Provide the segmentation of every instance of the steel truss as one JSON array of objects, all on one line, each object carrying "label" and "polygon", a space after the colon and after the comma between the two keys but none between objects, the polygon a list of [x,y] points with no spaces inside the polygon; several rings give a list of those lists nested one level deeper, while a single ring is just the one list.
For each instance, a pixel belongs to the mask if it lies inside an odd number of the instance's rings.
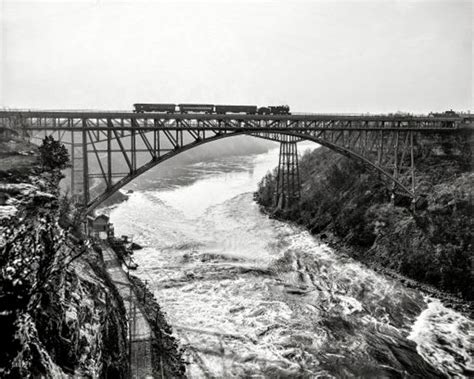
[{"label": "steel truss", "polygon": [[279,162],[277,172],[277,183],[275,197],[275,205],[277,209],[287,209],[291,206],[297,203],[300,197],[300,182],[297,146],[298,139],[296,137],[288,136],[284,136],[283,141],[280,142]]},{"label": "steel truss", "polygon": [[296,141],[311,140],[360,161],[377,170],[391,181],[393,189],[398,188],[412,198],[416,199],[415,166],[416,137],[421,134],[456,133],[462,129],[471,128],[471,120],[460,117],[425,117],[403,116],[289,115],[284,116],[266,115],[233,115],[129,113],[121,112],[10,112],[2,111],[0,115],[0,125],[14,128],[33,138],[40,139],[47,135],[52,135],[69,147],[72,164],[70,178],[70,189],[75,200],[91,211],[120,188],[152,167],[180,153],[199,145],[226,137],[245,134],[281,142],[280,171],[283,175],[279,180],[280,196],[287,203],[299,195],[299,180],[293,172],[297,169]]}]

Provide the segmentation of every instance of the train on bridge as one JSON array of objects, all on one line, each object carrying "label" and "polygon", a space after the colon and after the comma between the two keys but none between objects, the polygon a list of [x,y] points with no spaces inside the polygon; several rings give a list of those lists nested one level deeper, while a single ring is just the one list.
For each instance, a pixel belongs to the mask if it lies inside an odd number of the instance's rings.
[{"label": "train on bridge", "polygon": [[231,113],[236,114],[240,113],[253,115],[257,114],[262,115],[290,115],[290,109],[288,105],[270,106],[266,106],[258,107],[254,105],[224,105],[202,104],[170,104],[148,103],[137,103],[133,105],[134,107],[134,112],[139,113],[149,112],[173,114],[178,113],[184,114],[189,113],[220,114],[226,114]]},{"label": "train on bridge", "polygon": [[460,115],[451,109],[451,110],[446,111],[441,113],[437,112],[430,112],[429,115],[431,117],[459,117]]}]

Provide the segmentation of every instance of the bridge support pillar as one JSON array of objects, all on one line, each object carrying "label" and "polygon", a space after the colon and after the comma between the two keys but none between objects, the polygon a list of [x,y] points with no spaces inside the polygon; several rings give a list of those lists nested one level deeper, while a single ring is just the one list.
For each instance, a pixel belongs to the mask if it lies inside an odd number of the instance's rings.
[{"label": "bridge support pillar", "polygon": [[280,146],[279,162],[277,174],[277,185],[275,197],[275,205],[277,209],[288,209],[297,203],[300,198],[300,181],[298,161],[297,144],[296,139],[290,136],[284,136],[285,140],[281,141]]},{"label": "bridge support pillar", "polygon": [[88,146],[87,147],[88,140],[86,131],[77,131],[72,128],[69,138],[68,151],[70,156],[71,168],[69,182],[69,189],[72,203],[77,206],[86,206],[90,195],[89,183]]}]

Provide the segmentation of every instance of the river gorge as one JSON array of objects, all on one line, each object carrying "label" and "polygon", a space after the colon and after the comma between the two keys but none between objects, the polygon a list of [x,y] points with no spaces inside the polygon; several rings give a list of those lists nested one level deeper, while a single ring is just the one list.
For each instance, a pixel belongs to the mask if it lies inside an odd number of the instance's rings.
[{"label": "river gorge", "polygon": [[[184,349],[189,377],[407,377],[466,377],[474,373],[469,340],[474,326],[473,322],[458,312],[444,307],[442,303],[381,274],[327,246],[301,227],[272,219],[261,211],[252,198],[260,179],[278,163],[278,149],[270,149],[267,153],[219,158],[173,167],[161,165],[136,179],[126,190],[132,190],[127,201],[108,209],[117,235],[129,235],[144,248],[133,253],[138,264],[137,276],[148,284],[165,313]],[[305,144],[300,150],[318,147],[314,144]]]}]

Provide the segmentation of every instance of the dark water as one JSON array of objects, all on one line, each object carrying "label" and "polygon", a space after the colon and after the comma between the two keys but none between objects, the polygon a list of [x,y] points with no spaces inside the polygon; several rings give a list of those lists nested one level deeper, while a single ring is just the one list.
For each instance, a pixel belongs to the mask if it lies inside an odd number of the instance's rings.
[{"label": "dark water", "polygon": [[134,192],[129,200],[111,211],[111,217],[119,234],[133,235],[135,241],[146,247],[135,253],[139,269],[136,274],[149,283],[187,352],[189,377],[323,377],[372,377],[376,378],[466,376],[473,373],[472,342],[473,322],[416,291],[374,272],[353,260],[339,255],[301,228],[271,219],[261,213],[252,199],[252,194],[263,175],[277,164],[278,152],[274,150],[262,155],[230,158],[186,166],[159,173],[148,172],[133,184]]}]

